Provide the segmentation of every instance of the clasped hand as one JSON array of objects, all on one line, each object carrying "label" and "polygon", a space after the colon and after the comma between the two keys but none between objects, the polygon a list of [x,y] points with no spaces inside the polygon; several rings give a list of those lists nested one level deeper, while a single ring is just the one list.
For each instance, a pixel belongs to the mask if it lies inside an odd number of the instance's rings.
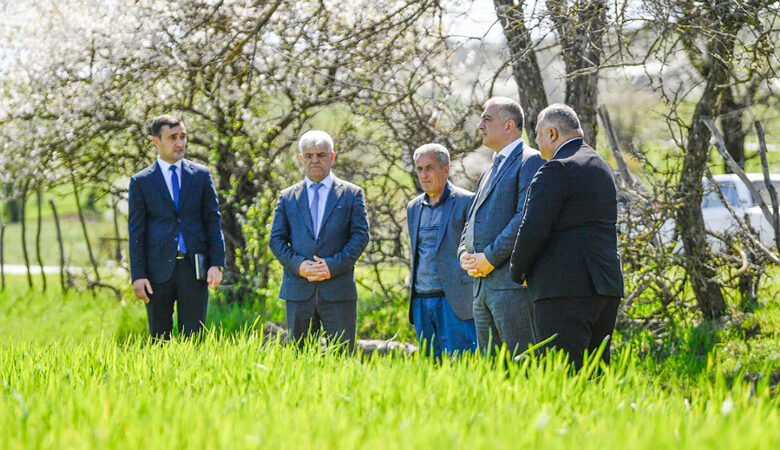
[{"label": "clasped hand", "polygon": [[[143,301],[145,304],[150,302],[149,296],[154,293],[149,279],[144,278],[134,280],[132,286],[136,297]],[[215,266],[211,266],[207,272],[207,280],[208,285],[211,289],[215,289],[221,282],[223,278],[223,274],[219,267]]]},{"label": "clasped hand", "polygon": [[306,260],[301,263],[299,267],[299,275],[304,278],[305,278],[310,282],[314,282],[326,280],[331,278],[330,271],[324,259],[314,255],[314,260]]},{"label": "clasped hand", "polygon": [[494,270],[494,266],[488,261],[484,253],[464,253],[460,259],[460,264],[463,269],[467,271],[470,276],[475,277],[485,277]]}]

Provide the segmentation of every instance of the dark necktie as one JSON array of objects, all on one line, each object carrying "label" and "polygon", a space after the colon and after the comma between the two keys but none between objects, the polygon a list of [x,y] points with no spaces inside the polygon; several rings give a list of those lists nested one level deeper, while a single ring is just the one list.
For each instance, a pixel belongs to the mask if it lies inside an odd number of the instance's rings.
[{"label": "dark necktie", "polygon": [[479,193],[479,201],[483,200],[493,183],[497,174],[499,168],[504,158],[504,156],[500,154],[496,154],[493,160],[492,168],[489,176],[485,182],[480,188]]},{"label": "dark necktie", "polygon": [[[504,158],[504,156],[500,154],[496,154],[494,157],[491,171],[485,182],[478,186],[478,190],[477,197],[474,202],[474,205],[479,205],[485,197],[497,174],[499,166]],[[473,223],[476,212],[476,208],[472,208],[471,212],[465,232],[465,242],[466,250],[470,253],[475,251],[474,246],[474,227]]]},{"label": "dark necktie", "polygon": [[494,180],[502,161],[505,158],[504,155],[498,154],[493,158],[493,163],[487,186],[490,186]]},{"label": "dark necktie", "polygon": [[[171,177],[171,184],[172,188],[173,200],[177,213],[179,210],[179,206],[180,188],[179,181],[175,165],[170,165]],[[182,253],[186,253],[186,247],[182,231],[181,230],[181,224],[179,227],[178,241],[178,245],[179,249]]]},{"label": "dark necktie", "polygon": [[322,186],[322,183],[312,183],[309,188],[313,190],[313,200],[310,206],[310,210],[314,232],[315,240],[318,236],[319,230],[318,222],[319,218],[319,191]]}]

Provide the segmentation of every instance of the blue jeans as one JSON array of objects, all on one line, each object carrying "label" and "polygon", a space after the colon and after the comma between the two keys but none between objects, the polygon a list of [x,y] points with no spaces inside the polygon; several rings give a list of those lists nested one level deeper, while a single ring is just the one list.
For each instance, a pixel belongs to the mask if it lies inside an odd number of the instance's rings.
[{"label": "blue jeans", "polygon": [[474,320],[463,320],[457,317],[444,295],[439,297],[427,298],[416,297],[412,301],[412,310],[415,330],[421,345],[427,345],[426,350],[429,354],[433,352],[434,357],[440,358],[443,353],[453,354],[474,351],[477,347],[477,338]]}]

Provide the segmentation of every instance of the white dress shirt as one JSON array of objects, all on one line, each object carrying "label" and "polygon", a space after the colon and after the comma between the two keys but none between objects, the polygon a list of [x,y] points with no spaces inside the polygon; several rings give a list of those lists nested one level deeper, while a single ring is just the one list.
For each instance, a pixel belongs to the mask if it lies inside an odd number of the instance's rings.
[{"label": "white dress shirt", "polygon": [[[315,235],[319,235],[328,195],[331,189],[333,182],[333,178],[331,172],[320,182],[321,186],[319,189],[319,202],[317,210],[318,223],[312,225],[315,227]],[[309,210],[311,210],[314,199],[314,192],[311,186],[314,182],[306,176],[305,180],[309,205]]]},{"label": "white dress shirt", "polygon": [[510,143],[506,146],[499,152],[493,155],[493,159],[498,155],[504,156],[498,167],[495,173],[498,173],[503,165],[516,147],[523,142],[522,138],[518,138],[518,139]]},{"label": "white dress shirt", "polygon": [[169,194],[172,200],[174,199],[173,192],[171,174],[170,168],[172,165],[176,166],[176,172],[179,183],[180,191],[181,192],[182,163],[181,159],[174,164],[171,164],[165,161],[158,157],[157,162],[161,169]]}]

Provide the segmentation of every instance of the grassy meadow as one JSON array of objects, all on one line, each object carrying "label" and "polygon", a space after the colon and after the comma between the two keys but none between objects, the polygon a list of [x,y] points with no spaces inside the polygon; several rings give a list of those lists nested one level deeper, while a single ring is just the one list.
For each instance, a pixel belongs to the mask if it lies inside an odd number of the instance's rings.
[{"label": "grassy meadow", "polygon": [[[755,315],[763,328],[764,353],[752,366],[747,354],[761,345],[730,333],[706,341],[699,328],[678,335],[676,357],[649,351],[641,339],[619,336],[610,368],[601,376],[569,375],[559,358],[527,359],[504,366],[477,356],[437,364],[419,355],[354,357],[312,348],[301,351],[274,341],[264,342],[250,318],[220,304],[211,305],[208,330],[202,342],[176,340],[164,345],[151,344],[145,337],[145,312],[139,303],[102,294],[27,291],[22,278],[11,278],[0,302],[0,448],[297,448],[740,448],[771,449],[780,446],[780,399],[771,374],[778,372],[778,305],[771,300]],[[739,341],[750,347],[743,352],[730,347]]]}]

